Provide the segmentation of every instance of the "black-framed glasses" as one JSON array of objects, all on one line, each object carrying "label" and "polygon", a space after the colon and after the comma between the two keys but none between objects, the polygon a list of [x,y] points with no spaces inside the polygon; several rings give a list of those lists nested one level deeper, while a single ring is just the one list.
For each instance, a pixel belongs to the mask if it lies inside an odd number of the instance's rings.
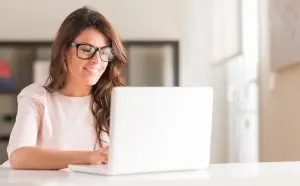
[{"label": "black-framed glasses", "polygon": [[70,44],[71,46],[75,46],[77,48],[76,53],[78,58],[86,60],[86,59],[90,59],[97,53],[95,52],[99,52],[100,59],[104,62],[111,62],[115,57],[112,47],[110,46],[99,47],[99,48],[87,43],[81,43],[71,42]]}]

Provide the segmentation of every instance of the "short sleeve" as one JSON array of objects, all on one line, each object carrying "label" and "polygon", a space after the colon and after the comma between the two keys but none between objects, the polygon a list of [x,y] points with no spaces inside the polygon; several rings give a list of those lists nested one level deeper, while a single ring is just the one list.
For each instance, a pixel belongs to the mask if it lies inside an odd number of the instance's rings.
[{"label": "short sleeve", "polygon": [[40,124],[41,126],[42,115],[46,97],[46,89],[41,86],[37,84],[31,84],[23,89],[20,93],[17,98],[18,106],[16,120],[14,126],[10,135],[9,143],[7,149],[8,157],[10,158],[11,153],[17,149],[22,147],[29,146],[36,146],[37,142],[37,138],[39,130]]}]

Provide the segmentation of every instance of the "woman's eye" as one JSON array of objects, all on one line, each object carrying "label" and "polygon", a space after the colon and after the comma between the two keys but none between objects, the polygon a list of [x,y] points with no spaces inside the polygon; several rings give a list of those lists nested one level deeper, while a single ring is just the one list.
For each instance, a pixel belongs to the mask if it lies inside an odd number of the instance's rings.
[{"label": "woman's eye", "polygon": [[80,47],[80,49],[82,52],[86,52],[89,53],[93,51],[92,48],[93,47]]}]

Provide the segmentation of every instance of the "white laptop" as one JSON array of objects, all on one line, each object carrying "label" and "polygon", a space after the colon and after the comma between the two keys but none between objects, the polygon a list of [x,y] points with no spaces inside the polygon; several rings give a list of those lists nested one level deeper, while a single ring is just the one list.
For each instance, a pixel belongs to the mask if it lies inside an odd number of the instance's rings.
[{"label": "white laptop", "polygon": [[69,170],[71,171],[109,175],[158,172],[171,171],[204,169],[208,167],[210,159],[211,128],[212,124],[213,96],[213,90],[209,87],[119,87],[113,89],[112,93],[111,108],[110,148],[108,157],[109,161],[107,165],[69,165]]}]

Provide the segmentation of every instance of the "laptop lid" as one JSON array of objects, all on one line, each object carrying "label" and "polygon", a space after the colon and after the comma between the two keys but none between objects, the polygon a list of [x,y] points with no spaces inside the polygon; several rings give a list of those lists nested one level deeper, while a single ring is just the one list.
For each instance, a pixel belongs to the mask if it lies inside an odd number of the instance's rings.
[{"label": "laptop lid", "polygon": [[209,165],[210,155],[211,127],[212,120],[213,100],[213,90],[209,87],[117,87],[112,90],[111,108],[110,145],[108,171],[112,174],[122,174],[147,172],[168,171],[201,169],[205,168]]}]

